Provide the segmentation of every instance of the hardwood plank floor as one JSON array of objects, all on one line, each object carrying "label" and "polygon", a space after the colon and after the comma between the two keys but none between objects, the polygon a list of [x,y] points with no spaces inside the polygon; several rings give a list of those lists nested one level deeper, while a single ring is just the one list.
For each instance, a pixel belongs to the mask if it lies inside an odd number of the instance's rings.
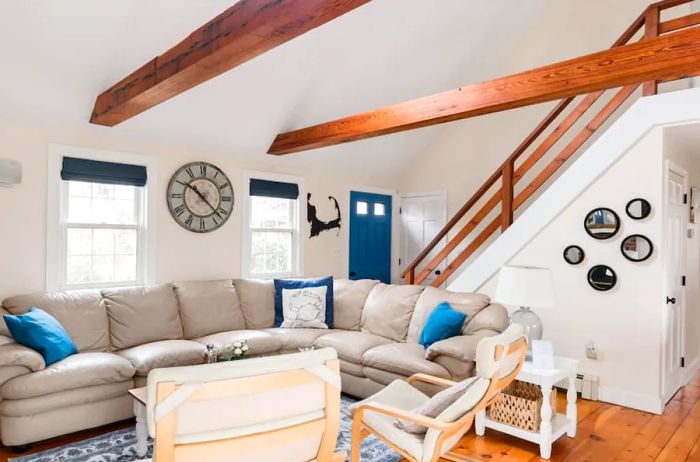
[{"label": "hardwood plank floor", "polygon": [[[700,375],[693,382],[679,392],[667,405],[664,415],[659,416],[604,403],[578,400],[578,427],[576,437],[572,439],[565,437],[554,444],[551,461],[580,462],[638,462],[642,461],[673,462],[700,462]],[[460,443],[455,452],[486,462],[529,462],[544,461],[539,456],[539,450],[536,445],[487,429],[485,437],[477,437],[472,430]],[[34,446],[31,453],[37,452],[89,438],[106,432],[129,427],[133,422],[122,422],[108,426],[54,439]],[[0,451],[0,462],[7,462],[8,458],[17,457],[8,449],[3,447]],[[560,396],[559,406],[562,413],[565,407],[564,396]]]}]

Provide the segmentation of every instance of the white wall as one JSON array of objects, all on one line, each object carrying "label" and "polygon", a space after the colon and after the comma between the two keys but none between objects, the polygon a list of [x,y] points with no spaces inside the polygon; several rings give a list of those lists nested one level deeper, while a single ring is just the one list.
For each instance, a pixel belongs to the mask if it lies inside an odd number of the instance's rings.
[{"label": "white wall", "polygon": [[[551,268],[555,279],[556,308],[536,310],[543,322],[545,339],[554,341],[555,354],[581,360],[579,371],[600,376],[600,399],[656,412],[660,411],[659,366],[661,335],[661,314],[663,290],[662,265],[659,249],[662,238],[660,205],[662,200],[662,130],[655,129],[638,143],[509,262],[509,264]],[[584,216],[595,207],[609,207],[618,213],[622,223],[619,233],[609,240],[597,241],[587,235],[583,227]],[[635,233],[647,235],[655,246],[654,256],[643,263],[633,263],[625,259],[620,252],[620,245],[624,237]],[[609,292],[596,292],[587,283],[587,271],[595,264],[605,264],[613,268],[618,277],[618,285]],[[633,221],[625,215],[625,203],[636,197],[646,198],[652,205],[652,217],[642,221]],[[572,244],[580,245],[587,256],[582,264],[573,267],[564,261],[562,255],[564,248]],[[585,358],[585,345],[592,340],[599,347],[600,357],[596,361]],[[493,295],[497,274],[480,290]]]},{"label": "white wall", "polygon": [[186,231],[174,222],[169,213],[165,201],[165,188],[170,177],[178,167],[188,162],[199,160],[208,161],[222,168],[234,184],[236,195],[240,198],[242,170],[247,169],[286,173],[305,177],[306,190],[312,193],[320,214],[327,210],[329,218],[333,218],[332,209],[325,198],[330,195],[336,197],[344,214],[339,237],[335,231],[325,232],[313,239],[308,238],[309,229],[306,220],[306,197],[302,198],[304,259],[303,266],[305,275],[332,275],[339,277],[347,277],[349,215],[348,211],[348,189],[351,185],[372,190],[376,188],[393,189],[387,184],[368,184],[365,178],[296,167],[279,168],[280,161],[276,158],[263,158],[257,162],[237,160],[234,155],[186,151],[160,145],[133,143],[119,138],[107,130],[98,135],[93,131],[73,131],[31,127],[0,121],[0,157],[18,160],[22,163],[24,176],[22,184],[10,189],[0,189],[0,299],[11,295],[44,290],[45,284],[47,158],[49,143],[80,146],[155,156],[158,160],[159,168],[156,190],[162,192],[163,198],[156,212],[156,226],[157,240],[155,270],[155,282],[192,279],[227,278],[240,276],[241,233],[241,205],[236,203],[231,219],[220,229],[203,235]]}]

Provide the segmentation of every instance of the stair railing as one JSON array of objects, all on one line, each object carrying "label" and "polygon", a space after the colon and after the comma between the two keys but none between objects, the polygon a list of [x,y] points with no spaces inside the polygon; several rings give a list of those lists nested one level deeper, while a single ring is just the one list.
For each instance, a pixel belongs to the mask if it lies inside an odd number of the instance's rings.
[{"label": "stair railing", "polygon": [[[642,96],[657,94],[659,81],[634,83],[617,89],[611,98],[592,118],[519,193],[515,195],[515,186],[562,138],[602,96],[605,91],[597,91],[585,95],[581,100],[533,150],[516,169],[516,163],[569,107],[575,98],[565,98],[559,102],[501,165],[467,201],[436,235],[428,245],[400,275],[407,284],[420,284],[434,272],[438,275],[430,284],[437,287],[444,283],[500,229],[501,233],[512,225],[515,211],[522,207],[568,159],[572,157],[630,97],[642,85]],[[661,22],[661,12],[690,2],[693,0],[665,0],[650,5],[628,28],[610,48],[626,45],[641,31],[643,40],[700,24],[700,12]],[[447,236],[488,194],[500,182],[500,186],[453,236]],[[441,271],[436,271],[480,225],[482,228]],[[418,271],[421,264],[446,238],[447,244]],[[500,203],[500,214],[483,226],[482,225]]]}]

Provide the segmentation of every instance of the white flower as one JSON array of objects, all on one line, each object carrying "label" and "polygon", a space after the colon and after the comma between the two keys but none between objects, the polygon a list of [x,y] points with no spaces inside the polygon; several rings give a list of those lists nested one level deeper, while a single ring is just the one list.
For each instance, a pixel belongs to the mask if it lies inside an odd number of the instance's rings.
[{"label": "white flower", "polygon": [[235,348],[234,350],[234,354],[237,356],[238,356],[242,355],[243,351],[239,348]]},{"label": "white flower", "polygon": [[234,344],[233,342],[233,347],[236,348],[240,348],[242,346],[241,343],[242,342],[235,342]]},{"label": "white flower", "polygon": [[245,352],[249,351],[249,347],[246,343],[245,345],[243,345],[241,349]]}]

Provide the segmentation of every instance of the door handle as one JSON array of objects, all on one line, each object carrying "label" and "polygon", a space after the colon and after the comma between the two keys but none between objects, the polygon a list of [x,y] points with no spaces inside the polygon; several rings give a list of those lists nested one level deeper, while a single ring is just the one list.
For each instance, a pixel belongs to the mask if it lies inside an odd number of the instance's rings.
[{"label": "door handle", "polygon": [[673,298],[666,297],[666,303],[669,304],[674,304],[676,303],[676,299],[675,297]]},{"label": "door handle", "polygon": [[436,270],[434,273],[435,275],[440,276],[441,274],[441,270]]},{"label": "door handle", "polygon": [[349,273],[349,276],[353,277],[356,276],[356,272],[352,271]]}]

